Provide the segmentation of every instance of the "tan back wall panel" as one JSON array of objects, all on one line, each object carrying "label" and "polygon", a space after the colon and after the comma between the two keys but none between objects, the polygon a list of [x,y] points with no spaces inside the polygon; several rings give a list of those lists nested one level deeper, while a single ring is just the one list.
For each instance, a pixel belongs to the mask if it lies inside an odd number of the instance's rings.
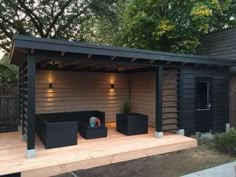
[{"label": "tan back wall panel", "polygon": [[[115,121],[115,117],[116,113],[120,112],[122,106],[125,102],[129,100],[129,74],[104,73],[84,72],[60,71],[38,70],[36,78],[36,113],[44,113],[65,112],[76,111],[91,110],[95,110],[104,111],[106,114],[106,121],[109,122]],[[114,83],[115,88],[113,89],[109,88],[111,83]],[[52,83],[52,89],[49,88],[49,83]]]},{"label": "tan back wall panel", "polygon": [[141,73],[135,73],[131,74],[131,89],[130,93],[131,111],[134,112],[140,113],[147,114],[149,118],[149,125],[151,126],[155,126],[155,76],[154,72],[143,72]]}]

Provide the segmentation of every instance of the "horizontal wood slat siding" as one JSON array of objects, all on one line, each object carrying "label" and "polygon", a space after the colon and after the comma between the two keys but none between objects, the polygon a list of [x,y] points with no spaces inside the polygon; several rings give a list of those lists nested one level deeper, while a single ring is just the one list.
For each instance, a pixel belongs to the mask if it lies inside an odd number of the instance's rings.
[{"label": "horizontal wood slat siding", "polygon": [[[81,72],[61,71],[49,71],[37,70],[36,89],[36,113],[68,112],[73,111],[91,110],[95,110],[104,111],[106,114],[106,121],[109,122],[115,121],[115,117],[116,113],[121,111],[121,108],[124,103],[129,100],[129,74],[102,73]],[[114,89],[109,88],[111,83],[114,83]],[[49,83],[52,83],[52,87],[53,88],[49,89]]]},{"label": "horizontal wood slat siding", "polygon": [[153,72],[144,72],[140,73],[135,73],[131,74],[131,87],[130,94],[131,110],[132,112],[136,112],[140,113],[147,114],[149,118],[149,125],[154,127],[155,125],[155,73]]},{"label": "horizontal wood slat siding", "polygon": [[[198,50],[198,53],[208,55],[220,57],[230,59],[236,59],[236,28],[231,28],[233,29],[228,29],[221,31],[209,34],[203,38],[202,43]],[[235,74],[231,77],[230,82],[230,98],[229,102],[230,106],[230,122],[232,126],[236,127],[236,78]]]},{"label": "horizontal wood slat siding", "polygon": [[228,82],[227,77],[227,73],[222,71],[216,71],[208,69],[209,70],[203,69],[186,68],[184,69],[183,70],[183,93],[182,98],[183,102],[182,109],[182,116],[183,124],[185,131],[187,135],[194,134],[195,132],[195,78],[198,77],[212,77],[213,79],[213,103],[212,107],[213,111],[213,131],[216,132],[224,131],[225,127],[225,124],[228,120],[228,110],[227,106],[228,96],[227,86]]},{"label": "horizontal wood slat siding", "polygon": [[162,112],[163,122],[162,120],[163,127],[163,131],[177,130],[178,118],[178,111],[179,113],[178,106],[178,84],[179,84],[178,80],[179,76],[179,72],[178,69],[172,68],[164,68],[163,73],[163,88],[162,95],[163,93],[162,102]]},{"label": "horizontal wood slat siding", "polygon": [[205,36],[201,42],[202,42],[202,44],[198,49],[198,53],[206,55],[228,58],[232,59],[236,59],[236,28],[232,28],[234,29],[230,29],[214,33],[209,34]]}]

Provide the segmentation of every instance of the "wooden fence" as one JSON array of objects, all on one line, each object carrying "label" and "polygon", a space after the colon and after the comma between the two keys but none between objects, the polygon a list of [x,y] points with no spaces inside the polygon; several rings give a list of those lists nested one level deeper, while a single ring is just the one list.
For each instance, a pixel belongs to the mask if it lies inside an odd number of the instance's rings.
[{"label": "wooden fence", "polygon": [[19,113],[18,94],[18,87],[15,85],[9,85],[7,86],[0,86],[0,132],[2,132],[16,130],[17,126],[18,117]]}]

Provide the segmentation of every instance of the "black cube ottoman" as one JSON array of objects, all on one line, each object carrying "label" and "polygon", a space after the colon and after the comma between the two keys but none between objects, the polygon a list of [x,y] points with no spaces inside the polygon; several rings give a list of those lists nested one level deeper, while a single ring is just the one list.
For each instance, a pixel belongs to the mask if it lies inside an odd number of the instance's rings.
[{"label": "black cube ottoman", "polygon": [[83,138],[87,139],[91,139],[98,138],[107,137],[107,127],[103,126],[97,127],[93,127],[95,128],[88,126],[83,126],[82,128],[81,126],[80,134]]}]

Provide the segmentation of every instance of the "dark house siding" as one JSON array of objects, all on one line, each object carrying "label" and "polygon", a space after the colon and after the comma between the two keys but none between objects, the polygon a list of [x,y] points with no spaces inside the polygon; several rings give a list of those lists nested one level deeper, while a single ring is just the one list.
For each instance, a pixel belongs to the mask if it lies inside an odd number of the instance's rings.
[{"label": "dark house siding", "polygon": [[190,135],[195,133],[195,78],[198,77],[212,77],[213,79],[213,101],[212,105],[213,113],[213,123],[212,121],[213,132],[221,132],[225,130],[225,125],[228,121],[228,85],[228,76],[227,72],[223,71],[209,70],[205,69],[187,68],[183,68],[183,73],[182,75],[183,83],[182,89],[183,87],[182,94],[182,108],[181,115],[183,123],[183,128],[185,129],[186,135]]},{"label": "dark house siding", "polygon": [[200,54],[212,56],[216,56],[222,58],[232,59],[236,59],[236,28],[231,28],[233,29],[229,29],[222,31],[211,33],[205,36],[204,37],[201,42],[201,46],[197,49],[197,53]]},{"label": "dark house siding", "polygon": [[[201,42],[201,46],[197,49],[198,54],[200,54],[212,56],[216,56],[224,59],[225,58],[236,60],[236,28],[231,28],[233,29],[227,29],[222,31],[211,33],[205,36],[204,37]],[[236,99],[236,73],[231,73],[230,80],[230,90],[229,88],[230,96],[229,106],[230,108],[230,120],[231,126],[236,127],[236,111],[235,107]],[[220,124],[219,120],[216,124]],[[222,107],[218,106],[220,110],[221,108]],[[218,109],[215,110],[218,111]]]}]

